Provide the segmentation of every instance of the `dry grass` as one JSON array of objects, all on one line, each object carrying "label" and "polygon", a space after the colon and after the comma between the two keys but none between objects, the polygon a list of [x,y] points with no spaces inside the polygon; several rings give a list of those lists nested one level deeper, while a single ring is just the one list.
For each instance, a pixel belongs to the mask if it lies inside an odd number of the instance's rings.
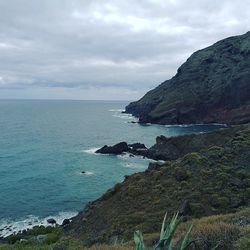
[{"label": "dry grass", "polygon": [[218,246],[218,249],[224,249],[222,250],[232,249],[232,245],[244,234],[250,230],[249,226],[250,218],[250,208],[246,208],[237,212],[224,215],[220,215],[210,216],[199,219],[194,219],[186,223],[182,223],[179,227],[176,232],[177,236],[175,240],[177,242],[185,232],[186,228],[193,224],[194,226],[191,235],[191,242],[193,240],[192,249],[196,249],[209,250],[213,247]]}]

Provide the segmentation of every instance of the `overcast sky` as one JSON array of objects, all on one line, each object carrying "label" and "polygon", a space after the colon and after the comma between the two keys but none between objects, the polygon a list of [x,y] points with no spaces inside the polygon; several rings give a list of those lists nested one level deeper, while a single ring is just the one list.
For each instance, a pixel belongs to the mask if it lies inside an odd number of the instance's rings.
[{"label": "overcast sky", "polygon": [[163,81],[173,76],[180,65],[196,50],[207,46],[223,38],[234,35],[242,34],[250,30],[250,0],[237,1],[233,0],[126,0],[8,0],[0,0],[0,98],[91,99],[135,100]]}]

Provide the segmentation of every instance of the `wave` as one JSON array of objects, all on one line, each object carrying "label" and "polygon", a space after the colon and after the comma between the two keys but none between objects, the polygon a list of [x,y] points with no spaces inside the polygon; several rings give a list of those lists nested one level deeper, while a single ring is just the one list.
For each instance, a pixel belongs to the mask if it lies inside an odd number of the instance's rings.
[{"label": "wave", "polygon": [[86,175],[94,175],[94,172],[88,171],[87,170],[86,172],[82,174]]},{"label": "wave", "polygon": [[96,151],[101,148],[99,147],[94,147],[96,148],[92,148],[88,149],[82,151],[89,154],[97,154]]},{"label": "wave", "polygon": [[122,153],[124,154],[117,155],[117,157],[123,160],[128,160],[135,159],[145,160],[149,159],[145,157],[140,155],[134,155],[130,153]]},{"label": "wave", "polygon": [[138,122],[138,119],[131,114],[127,113],[124,113],[125,110],[123,109],[111,109],[108,111],[113,112],[115,113],[111,116],[116,117],[122,119],[131,120],[135,122]]},{"label": "wave", "polygon": [[47,226],[52,225],[47,222],[48,218],[52,218],[56,220],[57,224],[61,225],[62,224],[64,219],[69,219],[77,215],[79,213],[75,211],[70,211],[72,212],[59,212],[57,215],[45,217],[46,218],[40,218],[36,216],[32,215],[27,216],[27,217],[17,221],[18,220],[4,219],[0,220],[0,238],[2,237],[4,238],[12,234],[20,233],[24,230],[31,229],[36,226]]},{"label": "wave", "polygon": [[134,163],[122,163],[121,165],[126,168],[139,169],[146,169],[147,167],[148,166],[144,164]]},{"label": "wave", "polygon": [[126,110],[122,109],[111,109],[107,111],[114,112],[124,112]]},{"label": "wave", "polygon": [[135,119],[133,118],[135,117],[130,114],[118,113],[116,113],[111,116],[116,117],[123,119]]},{"label": "wave", "polygon": [[202,124],[181,124],[167,125],[163,125],[168,128],[175,127],[187,127],[202,126],[209,126],[209,125],[213,126],[217,126],[228,127],[228,125],[226,124],[214,123],[204,124],[200,123]]}]

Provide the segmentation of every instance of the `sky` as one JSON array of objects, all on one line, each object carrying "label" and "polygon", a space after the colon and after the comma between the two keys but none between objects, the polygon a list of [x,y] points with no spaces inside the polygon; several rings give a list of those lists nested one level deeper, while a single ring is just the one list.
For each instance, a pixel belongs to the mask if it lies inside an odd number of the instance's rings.
[{"label": "sky", "polygon": [[149,90],[175,75],[178,67],[195,51],[210,45],[221,39],[228,37],[245,33],[250,30],[250,0],[156,0],[39,0],[0,0],[0,99],[65,99],[88,100],[135,100],[141,97]]}]

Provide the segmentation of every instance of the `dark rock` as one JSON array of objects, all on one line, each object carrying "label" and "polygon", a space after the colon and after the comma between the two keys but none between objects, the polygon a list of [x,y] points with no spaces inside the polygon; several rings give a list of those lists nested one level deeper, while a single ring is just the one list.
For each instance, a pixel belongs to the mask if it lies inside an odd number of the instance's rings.
[{"label": "dark rock", "polygon": [[64,227],[66,226],[70,223],[70,219],[64,219],[62,223],[63,228]]},{"label": "dark rock", "polygon": [[83,174],[84,174],[87,172],[85,171],[80,172]]},{"label": "dark rock", "polygon": [[50,224],[56,224],[57,223],[55,219],[51,218],[47,219],[47,222]]},{"label": "dark rock", "polygon": [[144,149],[144,150],[148,148],[143,144],[141,143],[134,143],[132,144],[127,145],[133,150],[139,150]]},{"label": "dark rock", "polygon": [[185,216],[190,215],[188,214],[192,211],[191,210],[190,204],[188,200],[185,200],[182,205],[179,212],[180,216]]},{"label": "dark rock", "polygon": [[106,145],[100,149],[96,151],[96,153],[107,154],[114,154],[116,155],[121,154],[125,152],[128,152],[129,148],[126,142],[121,142],[117,144],[116,144],[113,146],[108,146]]}]

